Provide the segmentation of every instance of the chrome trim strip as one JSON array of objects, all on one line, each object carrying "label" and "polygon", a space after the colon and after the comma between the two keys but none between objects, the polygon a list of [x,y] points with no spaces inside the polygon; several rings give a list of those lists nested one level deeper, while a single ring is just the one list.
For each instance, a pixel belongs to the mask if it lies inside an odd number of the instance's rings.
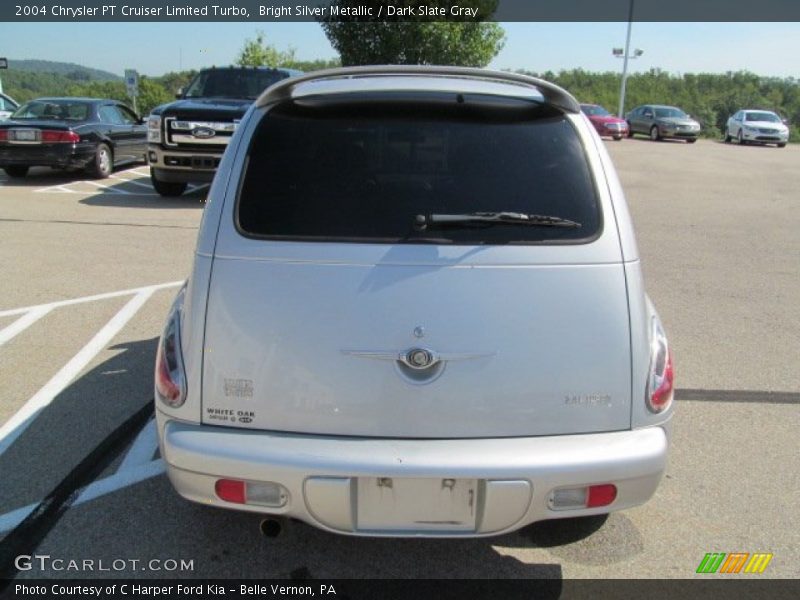
[{"label": "chrome trim strip", "polygon": [[190,144],[197,145],[203,145],[223,147],[228,145],[230,138],[225,136],[219,137],[216,136],[208,138],[199,138],[192,135],[176,134],[171,136],[173,143],[172,145],[177,146]]},{"label": "chrome trim strip", "polygon": [[237,126],[237,122],[216,122],[196,121],[176,120],[174,118],[171,128],[173,130],[190,131],[199,128],[207,128],[212,129],[216,132],[234,132]]}]

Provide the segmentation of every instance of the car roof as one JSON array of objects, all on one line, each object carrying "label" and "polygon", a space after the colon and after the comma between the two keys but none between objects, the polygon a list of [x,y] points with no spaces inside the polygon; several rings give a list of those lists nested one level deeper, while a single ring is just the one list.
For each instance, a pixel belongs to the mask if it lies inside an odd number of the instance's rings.
[{"label": "car roof", "polygon": [[64,102],[77,101],[75,102],[98,103],[107,102],[119,104],[125,104],[117,100],[99,98],[83,97],[41,97],[30,100],[29,102],[39,101],[40,102],[51,102],[55,101]]},{"label": "car roof", "polygon": [[262,107],[270,103],[299,98],[333,94],[367,92],[446,92],[491,95],[533,100],[554,106],[565,112],[580,113],[580,106],[573,96],[555,84],[521,74],[466,67],[425,66],[413,65],[388,65],[338,68],[314,72],[300,77],[286,79],[273,85],[263,92],[256,102],[257,106]]}]

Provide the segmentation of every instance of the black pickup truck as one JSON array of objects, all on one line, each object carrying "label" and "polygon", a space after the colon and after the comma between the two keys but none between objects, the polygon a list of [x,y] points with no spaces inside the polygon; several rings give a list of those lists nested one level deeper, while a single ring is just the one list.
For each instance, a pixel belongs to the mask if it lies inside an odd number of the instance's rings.
[{"label": "black pickup truck", "polygon": [[176,101],[153,108],[148,119],[148,150],[147,155],[153,187],[161,196],[180,196],[185,190],[188,183],[210,182],[240,119],[263,90],[278,81],[302,73],[292,69],[257,67],[204,68],[185,89],[179,90]]}]

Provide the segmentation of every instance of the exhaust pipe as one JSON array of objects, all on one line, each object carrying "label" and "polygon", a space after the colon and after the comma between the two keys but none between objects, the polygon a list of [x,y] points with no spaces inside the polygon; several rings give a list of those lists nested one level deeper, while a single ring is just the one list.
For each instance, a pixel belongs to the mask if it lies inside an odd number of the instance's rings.
[{"label": "exhaust pipe", "polygon": [[271,518],[266,518],[261,521],[259,528],[264,537],[271,538],[277,537],[282,533],[283,525],[279,519]]}]

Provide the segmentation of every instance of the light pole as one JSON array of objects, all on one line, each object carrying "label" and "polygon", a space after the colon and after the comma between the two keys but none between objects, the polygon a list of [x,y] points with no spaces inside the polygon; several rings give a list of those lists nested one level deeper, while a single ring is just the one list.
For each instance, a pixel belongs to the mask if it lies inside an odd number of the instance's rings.
[{"label": "light pole", "polygon": [[[8,63],[7,59],[3,57],[4,58],[0,58],[0,69],[7,69],[8,67]],[[3,91],[2,85],[2,81],[0,78],[0,93],[4,92]]]},{"label": "light pole", "polygon": [[632,22],[633,18],[634,0],[630,0],[627,31],[626,42],[624,52],[622,48],[613,48],[612,52],[615,57],[624,59],[620,95],[618,114],[619,118],[624,118],[624,107],[626,88],[628,64],[628,60],[640,57],[644,53],[639,48],[635,49],[633,55],[630,54],[630,45]]}]

